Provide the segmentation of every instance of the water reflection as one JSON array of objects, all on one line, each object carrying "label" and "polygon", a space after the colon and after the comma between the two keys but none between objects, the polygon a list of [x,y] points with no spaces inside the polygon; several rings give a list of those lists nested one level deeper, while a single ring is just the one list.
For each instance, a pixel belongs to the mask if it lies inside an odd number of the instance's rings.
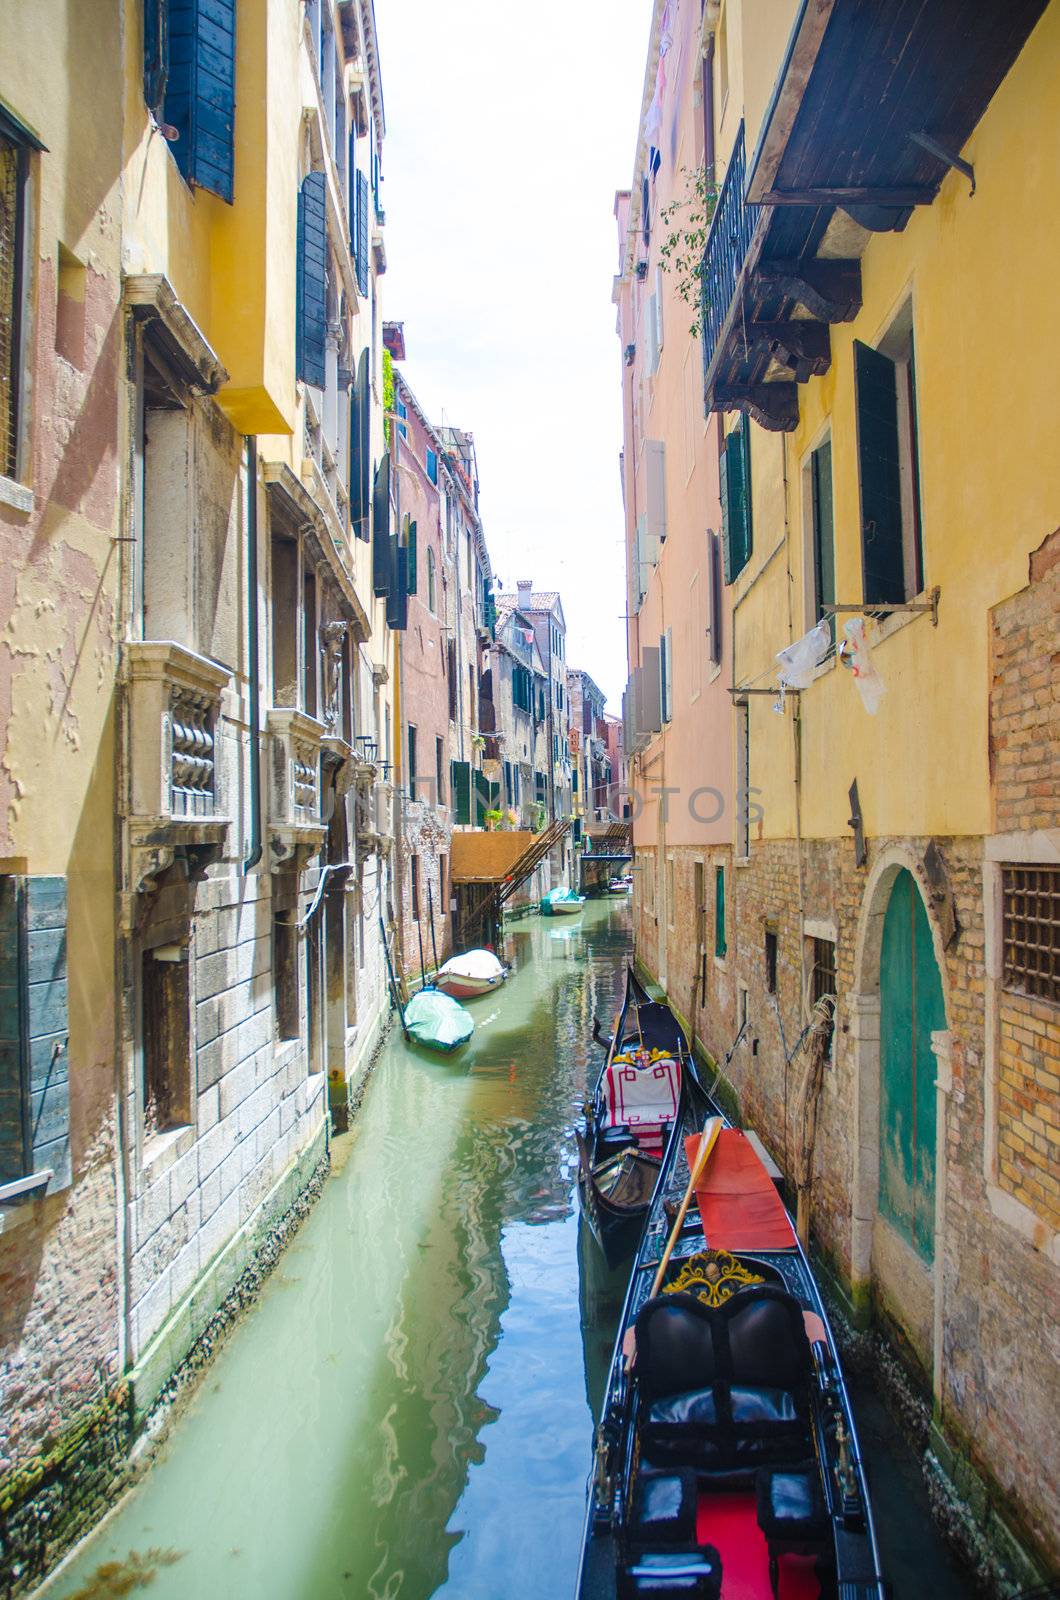
[{"label": "water reflection", "polygon": [[573,1119],[601,1058],[591,1040],[592,1016],[610,1017],[618,1005],[629,944],[628,907],[605,900],[588,904],[573,926],[556,929],[537,916],[515,926],[507,941],[514,972],[502,990],[483,1000],[472,1042],[457,1058],[435,1058],[390,1040],[366,1098],[348,1165],[331,1183],[252,1314],[227,1346],[148,1478],[51,1593],[68,1599],[102,1564],[152,1547],[179,1548],[185,1558],[154,1576],[152,1596],[319,1600],[332,1596],[411,1600],[438,1594],[469,1600],[519,1600],[569,1592],[576,1564],[594,1413],[600,1402],[620,1288],[580,1238],[573,1189]]}]

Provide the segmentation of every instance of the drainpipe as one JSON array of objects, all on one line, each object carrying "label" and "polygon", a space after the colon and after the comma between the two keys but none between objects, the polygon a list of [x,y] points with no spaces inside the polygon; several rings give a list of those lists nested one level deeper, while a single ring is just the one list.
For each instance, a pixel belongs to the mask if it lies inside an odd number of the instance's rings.
[{"label": "drainpipe", "polygon": [[248,558],[247,584],[249,710],[250,841],[248,853],[242,865],[246,874],[259,863],[263,854],[261,822],[260,769],[260,695],[259,670],[257,452],[256,436],[246,436],[245,440],[248,481]]}]

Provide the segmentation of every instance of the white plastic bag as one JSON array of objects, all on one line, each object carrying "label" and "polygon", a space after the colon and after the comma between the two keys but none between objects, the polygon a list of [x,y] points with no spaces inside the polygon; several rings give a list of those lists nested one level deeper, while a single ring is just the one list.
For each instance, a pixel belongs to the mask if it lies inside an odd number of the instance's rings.
[{"label": "white plastic bag", "polygon": [[865,617],[855,616],[844,624],[845,641],[841,651],[841,658],[851,669],[863,704],[868,714],[875,715],[885,691],[886,686],[873,661],[866,630]]},{"label": "white plastic bag", "polygon": [[831,630],[828,619],[824,618],[799,639],[775,655],[779,666],[779,682],[781,691],[807,688],[812,680],[814,670],[825,658],[832,645]]}]

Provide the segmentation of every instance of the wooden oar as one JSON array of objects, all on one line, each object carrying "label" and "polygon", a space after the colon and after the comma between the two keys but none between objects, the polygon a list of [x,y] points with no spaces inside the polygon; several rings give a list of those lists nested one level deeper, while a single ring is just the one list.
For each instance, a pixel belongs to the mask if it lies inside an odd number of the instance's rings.
[{"label": "wooden oar", "polygon": [[649,1298],[653,1298],[659,1291],[671,1255],[679,1236],[692,1198],[723,1124],[722,1118],[713,1115],[705,1121],[697,1152],[686,1191],[653,1281]]}]

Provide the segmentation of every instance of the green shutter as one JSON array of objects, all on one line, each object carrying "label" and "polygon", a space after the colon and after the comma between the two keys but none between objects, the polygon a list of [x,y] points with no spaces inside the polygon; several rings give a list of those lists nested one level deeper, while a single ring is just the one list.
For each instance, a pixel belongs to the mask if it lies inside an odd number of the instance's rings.
[{"label": "green shutter", "polygon": [[722,515],[725,556],[725,582],[732,583],[749,560],[752,548],[752,524],[750,458],[750,428],[746,418],[741,417],[737,425],[728,436],[722,462],[721,480],[722,488]]},{"label": "green shutter", "polygon": [[731,549],[728,474],[728,442],[721,452],[719,460],[719,486],[722,532],[723,568],[725,585],[731,584],[734,574]]},{"label": "green shutter", "polygon": [[725,892],[725,881],[724,868],[718,865],[715,869],[715,955],[723,959],[727,953]]},{"label": "green shutter", "polygon": [[863,593],[865,602],[900,603],[905,599],[896,372],[893,361],[857,340],[854,344],[863,566]]},{"label": "green shutter", "polygon": [[453,760],[450,764],[450,788],[455,824],[471,824],[471,784],[470,780],[471,770],[468,762]]},{"label": "green shutter", "polygon": [[414,596],[417,592],[417,524],[415,520],[408,523],[407,540],[407,593]]},{"label": "green shutter", "polygon": [[[811,460],[811,474],[815,603],[815,622],[825,615],[821,607],[835,602],[834,565],[834,532],[831,454],[831,441],[828,440],[812,453]],[[835,638],[835,615],[830,613],[828,620],[833,642]]]},{"label": "green shutter", "polygon": [[12,1181],[50,1167],[53,1173],[48,1193],[68,1186],[71,1180],[67,1035],[66,879],[61,877],[7,878],[0,879],[0,1181]]},{"label": "green shutter", "polygon": [[388,594],[391,578],[390,529],[390,499],[389,494],[390,462],[389,455],[384,454],[376,469],[373,492],[372,514],[373,526],[373,593],[377,598]]},{"label": "green shutter", "polygon": [[355,382],[350,391],[350,513],[354,534],[367,542],[370,537],[371,491],[371,444],[370,440],[371,406],[368,350],[364,349],[359,358]]}]

